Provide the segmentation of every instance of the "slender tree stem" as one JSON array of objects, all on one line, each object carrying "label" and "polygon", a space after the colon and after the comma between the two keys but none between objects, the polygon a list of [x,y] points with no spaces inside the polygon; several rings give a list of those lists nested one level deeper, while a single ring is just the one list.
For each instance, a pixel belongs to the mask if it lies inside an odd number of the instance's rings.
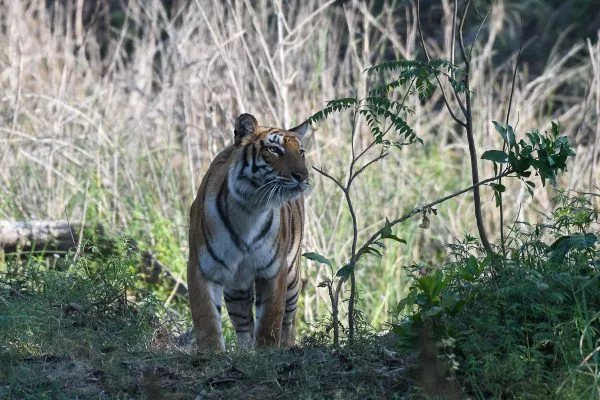
[{"label": "slender tree stem", "polygon": [[[507,110],[506,114],[505,125],[509,125],[513,97],[514,93],[516,78],[517,71],[519,66],[524,42],[524,35],[522,35],[520,46],[515,65],[513,72],[511,88]],[[501,250],[504,257],[506,256],[505,242],[504,223],[504,216],[503,197],[502,193],[499,193],[500,199],[499,209],[500,213],[500,238]],[[506,141],[503,145],[503,151],[507,151],[507,144]],[[502,184],[502,178],[500,176],[497,183]]]},{"label": "slender tree stem", "polygon": [[[356,283],[354,269],[353,267],[350,276],[351,281],[350,286],[350,296],[348,306],[348,337],[349,343],[352,343],[354,338],[354,319],[355,299]],[[351,254],[350,265],[354,267],[356,260],[356,251],[358,236],[358,228],[357,219],[351,199],[349,190],[351,182],[349,182],[348,189],[344,192],[349,210],[352,219],[353,235]]]},{"label": "slender tree stem", "polygon": [[[470,73],[470,56],[466,53],[463,34],[464,25],[471,0],[468,0],[463,11],[460,22],[458,32],[461,55],[465,64],[465,76],[464,81],[466,90],[465,93],[465,106],[461,105],[466,123],[465,129],[469,148],[471,168],[472,181],[474,185],[478,182],[478,165],[477,152],[474,139],[472,117],[470,83],[469,85]],[[483,219],[481,205],[481,199],[479,185],[473,186],[473,195],[475,218],[481,242],[484,247],[488,252],[492,253],[493,251],[486,234]]]}]

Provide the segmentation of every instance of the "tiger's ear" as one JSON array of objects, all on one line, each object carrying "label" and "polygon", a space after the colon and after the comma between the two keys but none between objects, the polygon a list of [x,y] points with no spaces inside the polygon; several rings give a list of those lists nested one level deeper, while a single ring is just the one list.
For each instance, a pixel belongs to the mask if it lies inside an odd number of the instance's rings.
[{"label": "tiger's ear", "polygon": [[309,125],[307,120],[301,124],[295,127],[288,130],[289,131],[295,133],[295,134],[299,140],[302,140],[306,133]]},{"label": "tiger's ear", "polygon": [[256,118],[252,115],[247,113],[243,113],[237,117],[235,122],[234,133],[235,145],[239,145],[244,137],[254,134],[258,125]]}]

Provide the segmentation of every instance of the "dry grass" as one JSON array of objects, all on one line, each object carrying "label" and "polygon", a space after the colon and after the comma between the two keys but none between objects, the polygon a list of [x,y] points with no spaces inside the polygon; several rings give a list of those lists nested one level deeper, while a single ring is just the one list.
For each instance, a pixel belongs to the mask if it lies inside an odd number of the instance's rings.
[{"label": "dry grass", "polygon": [[[194,0],[170,19],[158,0],[130,3],[122,29],[113,34],[106,57],[100,57],[101,44],[78,18],[68,19],[61,7],[50,13],[41,0],[0,2],[0,81],[2,107],[0,113],[0,218],[97,219],[115,229],[141,238],[154,247],[177,274],[185,264],[188,208],[210,160],[232,138],[232,122],[240,112],[252,112],[263,125],[292,126],[321,108],[326,100],[364,93],[367,83],[362,69],[391,57],[415,59],[419,54],[414,8],[386,6],[377,14],[356,0],[341,6],[334,1],[311,0],[300,2]],[[600,145],[600,47],[596,39],[574,47],[565,54],[551,52],[541,76],[530,76],[526,65],[517,74],[511,117],[519,132],[549,127],[550,119],[559,120],[563,131],[576,143],[577,157],[562,181],[568,187],[587,190],[598,184]],[[416,97],[408,100],[415,113],[409,119],[426,146],[408,148],[389,157],[381,166],[364,175],[353,193],[365,237],[387,216],[391,216],[469,184],[466,142],[435,94],[433,100],[422,105]],[[397,234],[409,240],[407,246],[387,251],[382,263],[368,262],[357,274],[368,319],[379,325],[404,293],[402,265],[412,262],[437,260],[444,255],[444,244],[475,230],[470,197],[466,196],[443,205],[430,230],[419,230],[417,221],[405,223]],[[497,2],[474,49],[471,83],[475,93],[474,114],[476,141],[479,150],[502,147],[490,121],[504,121],[516,55],[497,62],[497,38],[515,34],[514,7],[508,2]],[[332,185],[313,173],[315,190],[309,200],[305,248],[327,254],[340,265],[345,261],[351,240],[349,219],[339,194]],[[309,140],[309,160],[334,175],[342,175],[348,158],[350,120],[342,113],[315,127]],[[518,183],[510,184],[505,200],[507,221],[539,218],[538,213],[549,209],[552,190],[538,188],[533,200]],[[304,322],[312,323],[327,310],[326,296],[314,288],[329,273],[309,263],[305,269]],[[437,38],[426,39],[431,55],[449,58],[451,9],[447,0],[443,0],[442,28]],[[491,201],[484,204],[491,239],[498,237],[498,212]],[[481,178],[491,175],[491,167],[482,164]],[[368,131],[361,129],[358,145],[368,139]],[[484,200],[493,198],[491,191],[483,191]]]}]

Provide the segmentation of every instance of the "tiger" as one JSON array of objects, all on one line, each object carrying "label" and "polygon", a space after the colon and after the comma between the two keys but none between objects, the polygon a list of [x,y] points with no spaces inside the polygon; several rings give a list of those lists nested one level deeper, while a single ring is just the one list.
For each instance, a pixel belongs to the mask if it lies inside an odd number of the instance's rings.
[{"label": "tiger", "polygon": [[[303,142],[308,126],[307,121],[289,130],[260,126],[253,115],[245,113],[238,116],[234,124],[234,143],[222,150],[210,164],[190,209],[189,246],[187,277],[190,308],[197,343],[200,350],[225,350],[221,319],[221,305],[224,298],[229,317],[236,333],[237,347],[241,349],[269,346],[293,346],[295,339],[295,315],[301,284],[299,267],[304,225],[304,197],[310,186]],[[253,311],[256,307],[256,322]]]}]

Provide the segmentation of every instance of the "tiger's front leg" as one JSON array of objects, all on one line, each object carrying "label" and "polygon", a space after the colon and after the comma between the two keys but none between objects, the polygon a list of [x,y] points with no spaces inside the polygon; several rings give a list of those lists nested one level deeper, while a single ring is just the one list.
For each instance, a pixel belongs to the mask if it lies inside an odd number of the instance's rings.
[{"label": "tiger's front leg", "polygon": [[249,288],[239,289],[225,288],[224,297],[227,308],[228,314],[236,331],[237,343],[239,349],[248,349],[254,347],[254,331],[255,327],[253,313],[253,306],[255,297],[254,292],[254,285],[250,284]]},{"label": "tiger's front leg", "polygon": [[298,269],[299,267],[299,260],[295,260],[295,269],[292,269],[288,278],[285,299],[285,311],[282,323],[282,329],[280,342],[281,346],[290,347],[295,344],[295,324],[297,303],[301,288],[301,283]]},{"label": "tiger's front leg", "polygon": [[255,281],[256,293],[256,318],[257,322],[256,333],[256,344],[259,346],[279,346],[280,342],[283,318],[285,310],[286,298],[286,284],[287,268],[283,265],[276,276],[272,280],[267,280],[260,278]]},{"label": "tiger's front leg", "polygon": [[[188,270],[188,288],[192,317],[198,348],[201,350],[225,350],[224,341],[222,333],[221,312],[222,286],[210,281],[203,276],[196,265],[192,265]],[[190,258],[190,263],[194,263],[193,258]]]}]

